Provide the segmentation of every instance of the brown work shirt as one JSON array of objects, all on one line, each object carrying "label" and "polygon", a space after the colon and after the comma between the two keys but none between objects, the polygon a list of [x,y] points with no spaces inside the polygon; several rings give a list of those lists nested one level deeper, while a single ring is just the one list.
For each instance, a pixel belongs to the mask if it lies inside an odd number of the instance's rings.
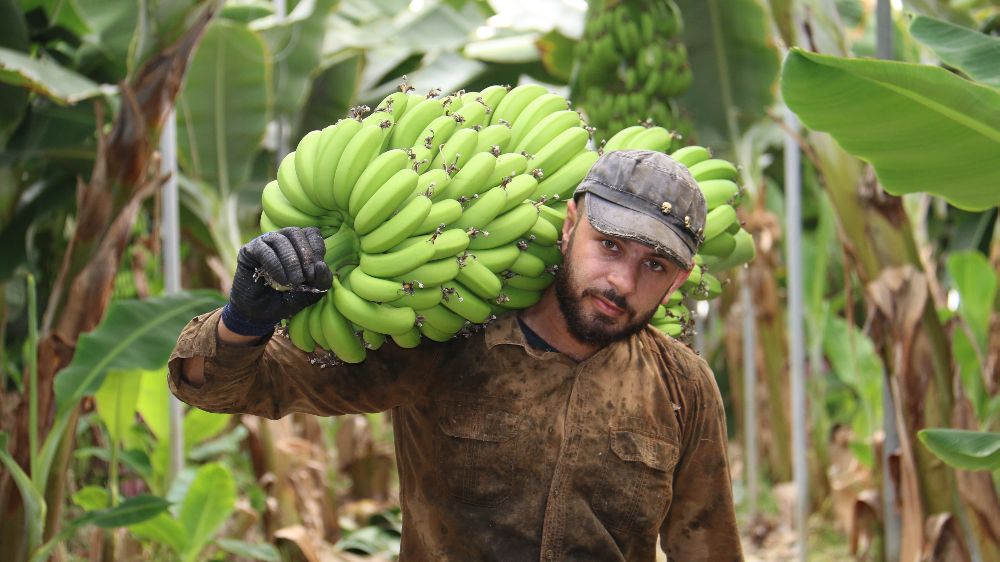
[{"label": "brown work shirt", "polygon": [[[726,428],[720,394],[708,365],[687,347],[649,328],[628,340],[612,344],[582,362],[529,346],[514,314],[505,316],[468,338],[403,350],[388,342],[359,365],[319,369],[285,337],[276,336],[260,347],[232,347],[217,342],[218,311],[194,318],[182,332],[169,363],[170,389],[183,401],[209,411],[252,414],[275,419],[293,412],[327,415],[392,410],[403,516],[401,561],[654,561],[658,534],[670,561],[726,561],[742,559],[726,453]],[[181,378],[179,357],[205,356],[205,383],[196,389]]]}]

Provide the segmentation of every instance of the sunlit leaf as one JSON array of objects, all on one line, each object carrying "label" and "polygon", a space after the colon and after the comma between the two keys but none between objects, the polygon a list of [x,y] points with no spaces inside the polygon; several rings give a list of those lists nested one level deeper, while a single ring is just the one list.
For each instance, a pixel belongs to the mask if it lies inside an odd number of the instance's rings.
[{"label": "sunlit leaf", "polygon": [[235,506],[236,485],[232,475],[221,464],[211,463],[199,468],[189,488],[182,504],[178,518],[188,537],[189,542],[185,554],[185,560],[194,560],[205,544],[211,540],[215,533],[228,518]]},{"label": "sunlit leaf", "polygon": [[189,449],[218,434],[229,425],[232,415],[208,412],[197,408],[190,408],[185,415],[183,424],[185,448]]},{"label": "sunlit leaf", "polygon": [[0,82],[28,89],[48,97],[59,104],[73,104],[83,100],[113,92],[113,88],[104,88],[91,80],[48,59],[37,59],[20,52],[0,47]]},{"label": "sunlit leaf", "polygon": [[972,330],[981,349],[986,352],[987,341],[992,305],[997,295],[997,274],[985,256],[977,251],[952,252],[948,257],[947,264],[948,272],[954,282],[960,297],[959,304],[959,311]]},{"label": "sunlit leaf", "polygon": [[141,371],[113,371],[106,374],[104,381],[94,395],[98,415],[104,423],[112,440],[120,442],[125,432],[134,420],[142,373]]},{"label": "sunlit leaf", "polygon": [[95,511],[107,507],[109,500],[109,493],[107,489],[96,486],[85,486],[73,494],[71,498],[74,504],[82,508],[87,511]]},{"label": "sunlit leaf", "polygon": [[99,388],[107,372],[114,370],[149,369],[161,368],[165,364],[183,326],[195,316],[224,304],[225,300],[219,293],[208,291],[197,291],[147,299],[114,301],[108,308],[107,314],[96,329],[80,337],[71,363],[57,375],[55,382],[56,403],[60,411],[70,408],[82,397],[91,394]]},{"label": "sunlit leaf", "polygon": [[787,104],[810,129],[828,132],[849,152],[871,163],[886,190],[894,194],[925,192],[943,197],[955,206],[969,210],[982,210],[1000,204],[1000,168],[993,162],[1000,151],[1000,91],[970,82],[938,67],[878,60],[846,59],[815,54],[794,48],[785,60],[782,78],[782,91]]},{"label": "sunlit leaf", "polygon": [[970,78],[1000,88],[1000,39],[955,24],[925,16],[915,16],[910,25],[910,33],[919,41],[932,49],[942,61],[965,72]]},{"label": "sunlit leaf", "polygon": [[137,410],[145,423],[157,440],[167,440],[169,436],[169,392],[167,386],[167,377],[166,368],[161,370],[143,371],[141,377],[140,391],[137,406]]},{"label": "sunlit leaf", "polygon": [[179,159],[186,174],[217,187],[225,194],[237,188],[248,174],[253,156],[264,135],[271,103],[268,96],[270,76],[271,55],[259,34],[239,25],[219,19],[209,26],[191,63],[177,106]]},{"label": "sunlit leaf", "polygon": [[128,527],[129,531],[137,536],[150,539],[168,546],[177,554],[184,552],[188,544],[185,531],[179,522],[171,517],[168,512],[162,512],[152,518]]},{"label": "sunlit leaf", "polygon": [[965,470],[993,470],[1000,469],[1000,433],[972,431],[967,430],[935,428],[920,430],[918,434],[920,440],[936,455],[950,465]]}]

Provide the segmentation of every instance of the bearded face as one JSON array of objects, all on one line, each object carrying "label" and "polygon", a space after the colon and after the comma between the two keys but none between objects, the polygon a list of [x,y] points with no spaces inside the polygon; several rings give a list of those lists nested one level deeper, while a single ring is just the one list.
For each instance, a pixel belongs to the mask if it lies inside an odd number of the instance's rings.
[{"label": "bearded face", "polygon": [[602,283],[600,272],[588,271],[586,256],[577,257],[573,247],[577,235],[575,230],[569,240],[562,265],[556,273],[555,292],[560,309],[566,320],[570,334],[579,341],[602,348],[616,341],[627,339],[642,330],[651,318],[664,295],[662,291],[647,302],[635,303],[619,293],[608,283]]}]

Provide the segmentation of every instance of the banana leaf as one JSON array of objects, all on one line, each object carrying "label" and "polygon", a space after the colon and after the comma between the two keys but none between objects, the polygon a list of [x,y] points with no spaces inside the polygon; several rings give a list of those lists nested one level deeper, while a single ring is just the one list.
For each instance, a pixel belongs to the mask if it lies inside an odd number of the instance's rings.
[{"label": "banana leaf", "polygon": [[258,34],[241,26],[219,19],[208,28],[193,59],[177,104],[178,134],[178,157],[182,168],[189,176],[215,186],[225,195],[238,188],[249,173],[251,163],[264,135],[271,106],[269,94],[271,56],[264,42]]},{"label": "banana leaf", "polygon": [[830,133],[844,149],[874,166],[880,182],[891,194],[925,192],[940,196],[957,207],[968,210],[983,210],[1000,203],[1000,169],[995,164],[996,155],[1000,153],[1000,91],[965,80],[941,68],[898,62],[839,58],[811,53],[796,48],[786,57],[782,77],[782,93],[787,104],[809,128]]},{"label": "banana leaf", "polygon": [[25,88],[45,96],[60,104],[67,105],[115,91],[111,86],[103,87],[88,78],[62,66],[56,62],[49,59],[36,59],[17,51],[0,47],[0,82]]},{"label": "banana leaf", "polygon": [[972,79],[994,87],[1000,87],[1000,38],[993,37],[955,24],[925,16],[917,16],[911,21],[910,32],[914,38],[931,49],[942,62],[959,69]]},{"label": "banana leaf", "polygon": [[186,562],[196,560],[201,550],[212,538],[215,533],[229,517],[235,507],[236,485],[234,478],[220,463],[210,463],[199,468],[182,502],[178,519],[187,535],[188,543],[183,558]]},{"label": "banana leaf", "polygon": [[142,379],[142,372],[130,371],[113,371],[108,373],[103,382],[94,395],[97,413],[107,428],[110,438],[117,443],[123,439],[125,433],[134,421],[136,410],[136,404]]},{"label": "banana leaf", "polygon": [[81,49],[80,57],[97,55],[104,59],[104,63],[112,69],[116,80],[124,80],[133,68],[134,58],[133,42],[140,29],[139,20],[139,2],[109,2],[105,0],[76,0],[76,5],[81,17],[87,24],[91,31]]},{"label": "banana leaf", "polygon": [[918,434],[919,438],[929,450],[950,465],[960,469],[973,471],[980,470],[995,470],[1000,469],[1000,433],[938,428],[920,430]]},{"label": "banana leaf", "polygon": [[[28,33],[25,20],[16,0],[0,0],[0,46],[24,53],[29,51]],[[21,120],[28,101],[28,93],[23,89],[7,84],[0,84],[0,151],[4,146],[8,135]]]},{"label": "banana leaf", "polygon": [[681,100],[682,107],[691,112],[699,144],[710,146],[722,153],[729,151],[740,135],[754,123],[765,116],[766,109],[772,105],[781,57],[772,39],[766,9],[760,0],[676,0],[684,19],[683,39],[694,75],[693,83]]},{"label": "banana leaf", "polygon": [[101,385],[108,371],[140,369],[152,370],[164,366],[182,327],[194,316],[222,305],[226,301],[218,293],[211,291],[198,291],[154,298],[141,301],[135,300],[118,301],[111,304],[102,322],[95,330],[80,337],[72,362],[57,375],[54,386],[57,408],[60,413],[72,408],[81,397],[94,393]]}]

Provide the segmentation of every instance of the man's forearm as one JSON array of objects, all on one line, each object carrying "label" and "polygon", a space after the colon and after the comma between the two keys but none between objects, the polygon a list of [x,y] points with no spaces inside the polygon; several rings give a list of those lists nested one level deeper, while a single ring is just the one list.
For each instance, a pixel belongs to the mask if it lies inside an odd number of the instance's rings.
[{"label": "man's forearm", "polygon": [[[183,359],[181,365],[181,373],[187,383],[194,387],[198,387],[204,384],[204,357],[194,357]],[[217,338],[220,343],[231,346],[243,347],[257,345],[260,341],[262,337],[254,336],[246,336],[238,334],[232,331],[225,325],[224,321],[220,319],[217,331]]]}]

